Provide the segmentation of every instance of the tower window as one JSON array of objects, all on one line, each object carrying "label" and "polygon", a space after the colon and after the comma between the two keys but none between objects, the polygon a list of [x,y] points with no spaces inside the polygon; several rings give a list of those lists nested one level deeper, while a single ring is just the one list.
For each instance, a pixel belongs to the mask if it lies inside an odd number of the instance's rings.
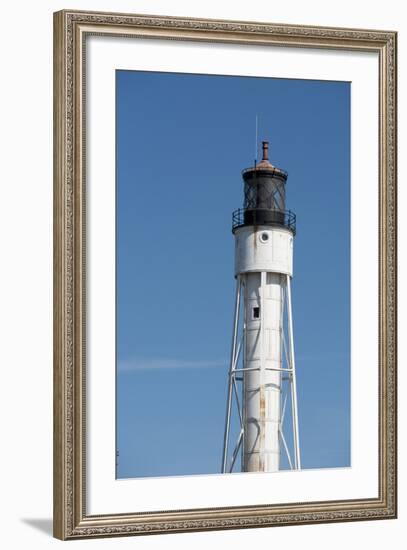
[{"label": "tower window", "polygon": [[253,319],[259,319],[260,317],[260,307],[253,307]]}]

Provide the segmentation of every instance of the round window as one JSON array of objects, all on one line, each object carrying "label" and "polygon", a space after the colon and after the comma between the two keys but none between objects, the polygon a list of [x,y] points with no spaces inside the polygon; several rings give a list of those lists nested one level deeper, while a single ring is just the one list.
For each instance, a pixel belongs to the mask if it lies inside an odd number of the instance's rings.
[{"label": "round window", "polygon": [[269,240],[269,234],[265,232],[263,232],[262,234],[261,232],[260,238],[261,242],[265,243],[266,242]]}]

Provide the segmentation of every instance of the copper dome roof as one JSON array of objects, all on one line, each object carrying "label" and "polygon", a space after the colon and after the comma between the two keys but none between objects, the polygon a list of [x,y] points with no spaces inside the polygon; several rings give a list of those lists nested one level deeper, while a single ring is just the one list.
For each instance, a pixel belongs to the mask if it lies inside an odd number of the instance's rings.
[{"label": "copper dome roof", "polygon": [[269,141],[262,141],[262,160],[253,167],[247,168],[242,171],[243,174],[254,171],[268,171],[282,176],[286,178],[288,174],[283,170],[272,165],[269,159]]}]

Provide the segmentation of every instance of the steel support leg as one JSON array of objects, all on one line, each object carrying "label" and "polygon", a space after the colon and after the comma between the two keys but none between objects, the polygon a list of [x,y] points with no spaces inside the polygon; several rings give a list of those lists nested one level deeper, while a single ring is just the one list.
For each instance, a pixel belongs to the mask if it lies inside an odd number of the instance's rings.
[{"label": "steel support leg", "polygon": [[286,278],[287,296],[288,331],[289,339],[290,358],[291,378],[291,396],[292,412],[293,430],[294,452],[294,461],[295,469],[300,470],[301,468],[301,463],[299,441],[298,413],[297,400],[296,376],[295,363],[293,331],[292,310],[291,292],[290,281],[290,277],[288,274]]},{"label": "steel support leg", "polygon": [[235,366],[236,351],[239,320],[241,287],[241,279],[238,275],[236,283],[236,289],[235,306],[233,330],[231,354],[228,384],[228,390],[225,425],[222,462],[222,473],[226,473],[227,469],[227,461],[231,415],[232,403],[233,381]]}]

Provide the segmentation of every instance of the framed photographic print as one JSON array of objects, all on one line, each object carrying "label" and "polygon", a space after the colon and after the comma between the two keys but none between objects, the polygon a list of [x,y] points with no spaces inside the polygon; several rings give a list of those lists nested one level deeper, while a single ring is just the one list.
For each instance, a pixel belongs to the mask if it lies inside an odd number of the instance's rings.
[{"label": "framed photographic print", "polygon": [[396,517],[396,32],[314,27],[64,10],[54,15],[54,535],[61,539],[255,527]]}]

